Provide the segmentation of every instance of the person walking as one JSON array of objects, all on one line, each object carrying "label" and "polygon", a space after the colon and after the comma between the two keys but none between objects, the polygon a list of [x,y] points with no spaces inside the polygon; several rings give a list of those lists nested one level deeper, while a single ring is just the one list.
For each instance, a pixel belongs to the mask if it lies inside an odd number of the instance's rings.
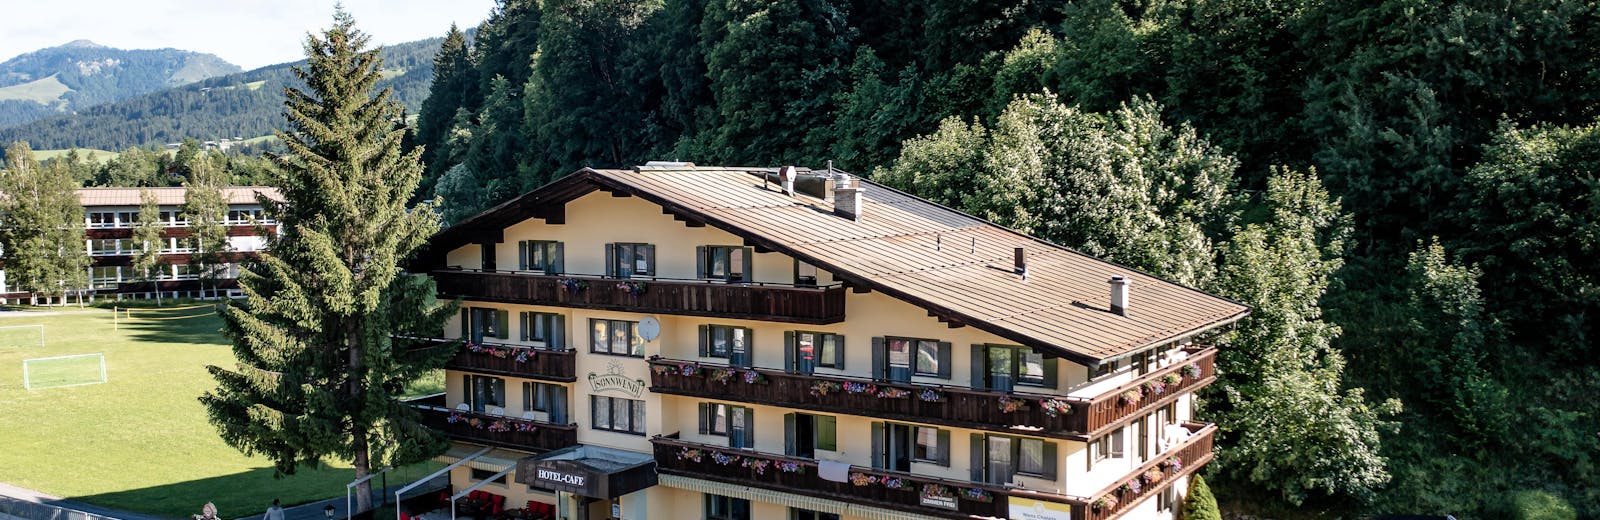
[{"label": "person walking", "polygon": [[262,520],[284,520],[284,510],[281,508],[279,499],[274,498],[270,507],[266,511]]}]

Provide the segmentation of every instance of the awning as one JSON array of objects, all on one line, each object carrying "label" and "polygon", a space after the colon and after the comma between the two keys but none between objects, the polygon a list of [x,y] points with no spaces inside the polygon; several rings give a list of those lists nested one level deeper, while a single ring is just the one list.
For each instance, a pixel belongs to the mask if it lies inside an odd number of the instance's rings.
[{"label": "awning", "polygon": [[773,503],[785,506],[872,520],[944,520],[935,517],[831,500],[755,487],[729,484],[662,473],[658,478],[661,485],[685,490],[757,501]]},{"label": "awning", "polygon": [[653,454],[594,446],[578,445],[520,459],[517,463],[516,482],[523,484],[557,490],[595,499],[612,499],[658,484]]},{"label": "awning", "polygon": [[[464,466],[492,472],[499,472],[516,465],[516,461],[528,455],[528,453],[502,449],[494,449],[487,453],[466,462]],[[453,463],[483,448],[483,446],[457,443],[453,443],[451,448],[445,453],[435,457],[434,461],[448,464]]]}]

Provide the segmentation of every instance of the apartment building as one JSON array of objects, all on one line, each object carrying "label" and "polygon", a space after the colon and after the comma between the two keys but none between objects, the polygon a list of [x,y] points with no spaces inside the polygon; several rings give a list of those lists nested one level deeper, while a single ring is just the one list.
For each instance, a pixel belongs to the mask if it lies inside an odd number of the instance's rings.
[{"label": "apartment building", "polygon": [[[158,290],[166,297],[184,297],[237,296],[238,290],[234,279],[238,273],[238,261],[251,257],[266,247],[266,237],[277,232],[275,223],[265,216],[256,196],[262,194],[273,200],[282,200],[275,188],[260,186],[223,188],[223,195],[229,206],[225,224],[228,229],[228,264],[217,268],[220,279],[219,287],[202,287],[201,273],[193,258],[196,253],[187,240],[191,235],[191,228],[182,211],[186,189],[181,187],[143,188],[81,188],[76,191],[85,211],[85,248],[90,257],[89,280],[95,294],[101,296],[152,298]],[[161,254],[162,266],[153,283],[145,280],[131,267],[133,257],[141,246],[133,241],[133,229],[139,215],[144,189],[154,194],[160,206],[160,220],[165,224],[161,243],[156,245]],[[26,298],[26,293],[12,292],[0,270],[0,295],[12,301]]]},{"label": "apartment building", "polygon": [[1214,350],[1204,338],[1249,313],[1243,305],[1029,237],[843,172],[794,168],[719,168],[664,162],[626,170],[582,170],[439,232],[413,266],[434,276],[440,298],[461,298],[463,309],[441,336],[468,340],[447,367],[447,392],[417,402],[427,422],[453,439],[448,461],[454,492],[485,491],[505,497],[506,509],[529,504],[568,519],[848,519],[1005,518],[1036,520],[1171,519],[1193,473],[1210,460],[1215,426],[1194,418],[1192,392],[1214,381]]}]

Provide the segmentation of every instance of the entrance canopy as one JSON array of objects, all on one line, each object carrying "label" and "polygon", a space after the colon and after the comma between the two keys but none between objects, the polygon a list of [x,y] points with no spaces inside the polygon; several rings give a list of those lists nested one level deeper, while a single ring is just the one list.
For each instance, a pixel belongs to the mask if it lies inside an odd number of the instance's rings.
[{"label": "entrance canopy", "polygon": [[577,445],[518,460],[516,481],[522,484],[568,492],[576,495],[597,499],[613,499],[657,484],[654,458],[651,454],[587,445]]}]

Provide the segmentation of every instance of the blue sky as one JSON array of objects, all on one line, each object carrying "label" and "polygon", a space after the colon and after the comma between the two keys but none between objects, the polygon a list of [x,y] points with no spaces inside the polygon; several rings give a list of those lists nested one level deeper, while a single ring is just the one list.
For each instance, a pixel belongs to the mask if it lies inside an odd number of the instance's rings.
[{"label": "blue sky", "polygon": [[[303,58],[302,44],[306,33],[329,26],[335,0],[101,0],[9,1],[4,2],[7,22],[0,25],[0,62],[34,50],[85,38],[106,46],[127,49],[175,48],[214,54],[247,70]],[[463,28],[474,26],[487,18],[495,0],[344,0],[345,9],[355,16],[358,27],[371,35],[374,44],[391,44],[444,35],[452,21]]]}]

